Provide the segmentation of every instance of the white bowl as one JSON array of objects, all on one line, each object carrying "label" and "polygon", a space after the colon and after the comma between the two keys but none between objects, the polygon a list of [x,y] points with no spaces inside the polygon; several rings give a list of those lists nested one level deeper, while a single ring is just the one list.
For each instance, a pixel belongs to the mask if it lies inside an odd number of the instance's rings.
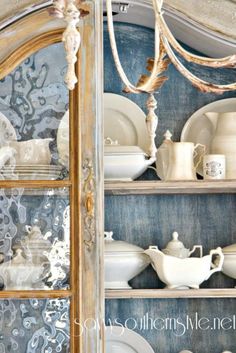
[{"label": "white bowl", "polygon": [[105,180],[122,180],[131,181],[137,178],[145,172],[149,165],[150,165],[155,161],[148,158],[147,154],[143,153],[145,152],[137,146],[105,145],[104,162],[104,174]]},{"label": "white bowl", "polygon": [[236,279],[236,244],[234,244],[223,248],[224,257],[224,261],[222,271],[224,274],[234,279]]},{"label": "white bowl", "polygon": [[132,289],[128,282],[129,281],[139,274],[149,265],[150,261],[148,257],[144,253],[143,249],[135,245],[133,245],[123,241],[115,241],[112,237],[113,232],[105,232],[105,288],[108,289]]}]

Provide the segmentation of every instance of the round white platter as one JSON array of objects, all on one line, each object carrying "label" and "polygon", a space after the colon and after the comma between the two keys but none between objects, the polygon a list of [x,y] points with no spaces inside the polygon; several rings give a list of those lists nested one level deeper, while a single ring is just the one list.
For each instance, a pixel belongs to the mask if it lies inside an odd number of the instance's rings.
[{"label": "round white platter", "polygon": [[147,341],[140,335],[133,331],[123,327],[119,326],[106,326],[106,353],[154,353],[153,349]]},{"label": "round white platter", "polygon": [[144,152],[148,152],[149,142],[148,133],[146,125],[146,116],[139,106],[129,99],[120,95],[111,93],[104,93],[104,138],[110,138],[114,141],[118,141],[119,145],[132,146],[139,146]]}]

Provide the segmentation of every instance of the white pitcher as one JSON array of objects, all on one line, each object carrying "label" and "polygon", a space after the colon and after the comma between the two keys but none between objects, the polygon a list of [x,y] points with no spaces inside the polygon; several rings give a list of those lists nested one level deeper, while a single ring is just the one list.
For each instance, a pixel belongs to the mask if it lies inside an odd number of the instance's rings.
[{"label": "white pitcher", "polygon": [[214,131],[214,135],[213,139],[211,143],[211,154],[221,154],[225,155],[226,159],[226,179],[236,179],[236,112],[225,112],[223,113],[211,112],[204,113],[211,122],[213,126]]},{"label": "white pitcher", "polygon": [[[171,181],[175,181],[182,180],[186,181],[197,180],[196,174],[196,170],[201,161],[203,156],[205,152],[205,146],[198,144],[194,145],[194,143],[190,142],[173,142],[170,147],[169,154],[169,161],[167,173],[166,180]],[[198,146],[202,148],[202,152],[198,154],[197,150]],[[194,160],[198,156],[198,160],[194,165]]]}]

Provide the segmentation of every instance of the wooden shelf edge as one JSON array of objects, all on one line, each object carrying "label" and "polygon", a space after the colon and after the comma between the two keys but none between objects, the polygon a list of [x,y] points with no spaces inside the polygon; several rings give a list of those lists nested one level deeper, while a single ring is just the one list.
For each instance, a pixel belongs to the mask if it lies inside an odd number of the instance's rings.
[{"label": "wooden shelf edge", "polygon": [[3,299],[10,299],[8,298],[15,299],[20,299],[35,298],[39,299],[56,298],[62,298],[71,297],[72,295],[72,291],[68,290],[49,290],[27,290],[23,291],[19,290],[20,291],[16,290],[9,291],[5,290],[6,291],[0,291],[0,300]]},{"label": "wooden shelf edge", "polygon": [[70,180],[13,180],[10,181],[6,180],[0,180],[0,189],[5,188],[5,189],[14,188],[38,189],[41,188],[45,189],[54,188],[59,188],[70,187],[72,184]]},{"label": "wooden shelf edge", "polygon": [[198,289],[180,290],[158,289],[146,289],[114,290],[105,290],[105,298],[108,299],[156,299],[154,298],[160,299],[195,298],[236,298],[236,288],[226,288],[222,289]]},{"label": "wooden shelf edge", "polygon": [[141,194],[145,195],[152,194],[188,194],[219,193],[236,193],[236,180],[229,180],[209,181],[199,180],[197,181],[178,181],[174,182],[156,181],[133,181],[129,182],[125,181],[116,181],[112,182],[108,181],[105,181],[105,193],[113,195],[130,195]]}]

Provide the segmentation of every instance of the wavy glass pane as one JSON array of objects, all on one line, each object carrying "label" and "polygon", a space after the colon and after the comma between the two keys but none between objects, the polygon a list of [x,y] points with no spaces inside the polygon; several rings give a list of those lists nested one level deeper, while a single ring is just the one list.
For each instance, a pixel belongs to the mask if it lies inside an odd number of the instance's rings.
[{"label": "wavy glass pane", "polygon": [[69,97],[68,90],[64,83],[64,77],[67,65],[63,45],[62,43],[52,45],[35,53],[26,60],[10,74],[0,81],[0,179],[13,180],[23,179],[36,180],[58,180],[68,178],[69,160],[69,116],[68,111]]},{"label": "wavy glass pane", "polygon": [[68,188],[54,189],[34,190],[26,189],[0,189],[0,290],[53,289],[69,289],[70,251],[70,211],[69,192]]},{"label": "wavy glass pane", "polygon": [[70,353],[70,344],[69,331],[70,327],[69,312],[70,304],[69,299],[48,299],[10,300],[3,299],[5,300],[0,300],[0,353],[52,353],[56,352],[60,353]]}]

